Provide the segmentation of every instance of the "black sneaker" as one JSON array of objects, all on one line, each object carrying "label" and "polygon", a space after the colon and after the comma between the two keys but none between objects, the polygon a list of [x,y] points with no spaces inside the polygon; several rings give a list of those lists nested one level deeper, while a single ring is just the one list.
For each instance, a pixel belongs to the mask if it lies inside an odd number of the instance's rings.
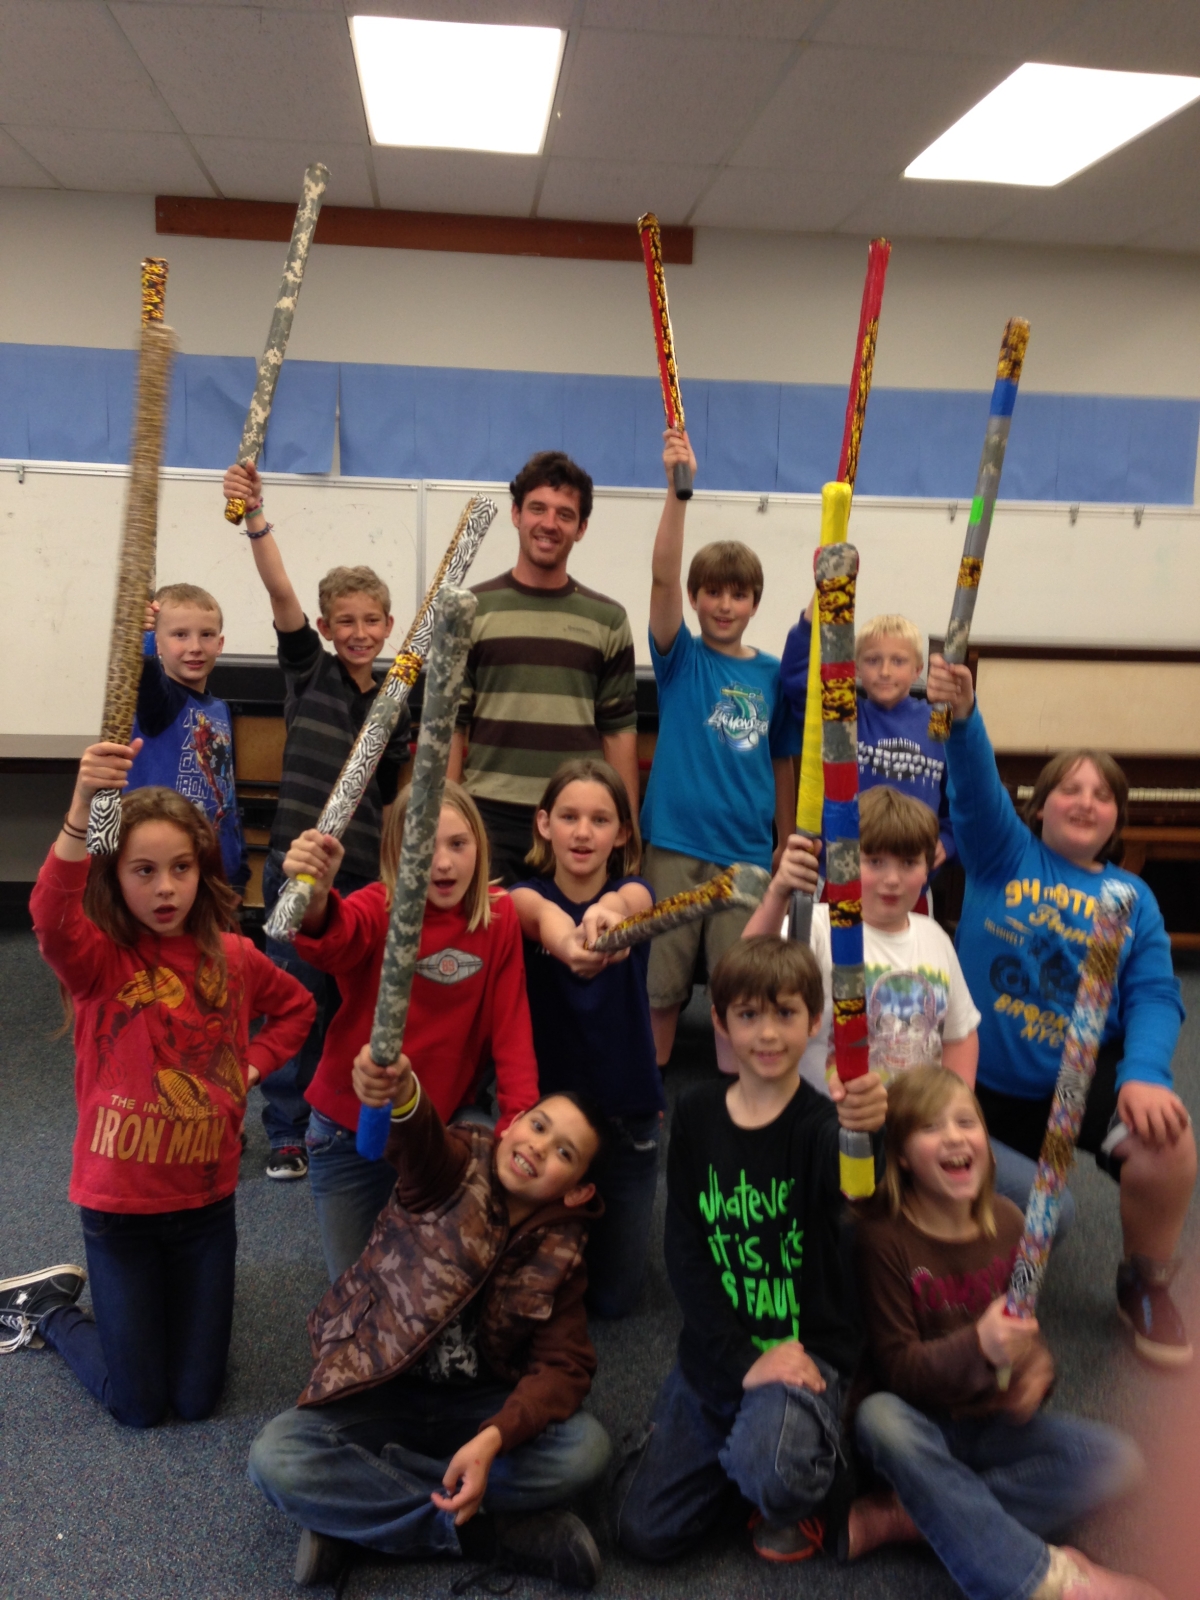
[{"label": "black sneaker", "polygon": [[296,1585],[307,1587],[335,1583],[352,1558],[352,1547],[347,1542],[303,1528],[297,1550],[293,1578]]},{"label": "black sneaker", "polygon": [[1170,1296],[1168,1286],[1174,1273],[1174,1264],[1151,1262],[1141,1256],[1136,1255],[1119,1266],[1117,1274],[1117,1293],[1119,1316],[1132,1329],[1137,1353],[1151,1363],[1162,1366],[1179,1367],[1191,1363],[1193,1352],[1182,1319]]},{"label": "black sneaker", "polygon": [[288,1181],[306,1178],[308,1172],[308,1158],[303,1146],[285,1146],[271,1151],[265,1170],[268,1179]]},{"label": "black sneaker", "polygon": [[37,1331],[39,1323],[52,1312],[62,1307],[75,1304],[81,1294],[86,1278],[85,1270],[77,1265],[61,1264],[41,1271],[0,1280],[0,1353],[11,1353],[23,1347],[40,1348],[42,1343]]},{"label": "black sneaker", "polygon": [[601,1572],[601,1558],[595,1542],[585,1523],[573,1512],[559,1510],[521,1516],[505,1515],[495,1517],[497,1560],[522,1573],[549,1578],[566,1586],[582,1589],[593,1589]]}]

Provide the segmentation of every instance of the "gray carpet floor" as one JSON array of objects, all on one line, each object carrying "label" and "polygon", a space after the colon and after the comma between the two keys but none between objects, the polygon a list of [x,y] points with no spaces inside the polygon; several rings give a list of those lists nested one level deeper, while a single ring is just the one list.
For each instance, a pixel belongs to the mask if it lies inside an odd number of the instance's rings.
[{"label": "gray carpet floor", "polygon": [[[228,1384],[218,1414],[208,1422],[132,1433],[115,1425],[50,1350],[0,1357],[0,1596],[5,1600],[151,1600],[158,1596],[274,1600],[298,1594],[290,1582],[297,1530],[260,1498],[244,1473],[249,1444],[265,1421],[293,1403],[309,1372],[304,1316],[326,1286],[307,1183],[269,1183],[254,1096],[239,1196],[238,1298]],[[49,1038],[59,1017],[56,987],[28,933],[0,935],[0,1276],[84,1257],[78,1217],[67,1196],[74,1111],[71,1044]],[[1132,1355],[1117,1319],[1112,1287],[1120,1240],[1116,1188],[1085,1157],[1073,1181],[1081,1213],[1075,1231],[1054,1258],[1043,1300],[1042,1321],[1060,1367],[1055,1406],[1112,1422],[1134,1434],[1150,1457],[1181,1380],[1147,1369]],[[659,1569],[628,1560],[610,1548],[601,1496],[580,1509],[598,1533],[607,1560],[597,1593],[606,1596],[770,1599],[800,1591],[816,1600],[948,1599],[958,1592],[929,1554],[913,1549],[881,1552],[848,1570],[823,1557],[799,1567],[774,1568],[753,1557],[745,1531],[718,1532],[690,1558]],[[595,1327],[600,1366],[590,1405],[617,1443],[642,1420],[671,1361],[679,1321],[658,1249],[640,1307],[626,1322]],[[363,1556],[344,1584],[344,1600],[399,1596],[444,1600],[462,1569],[456,1564],[409,1564]],[[1075,1530],[1077,1540],[1097,1561],[1148,1571],[1136,1499]],[[698,999],[686,1014],[668,1083],[671,1093],[715,1069],[706,1012]],[[1177,1082],[1194,1109],[1200,1102],[1200,974],[1182,974],[1190,1019],[1176,1058]],[[1192,1207],[1180,1290],[1200,1334],[1200,1233]],[[562,1591],[522,1578],[512,1591],[516,1600]],[[661,1240],[662,1182],[656,1233]]]}]

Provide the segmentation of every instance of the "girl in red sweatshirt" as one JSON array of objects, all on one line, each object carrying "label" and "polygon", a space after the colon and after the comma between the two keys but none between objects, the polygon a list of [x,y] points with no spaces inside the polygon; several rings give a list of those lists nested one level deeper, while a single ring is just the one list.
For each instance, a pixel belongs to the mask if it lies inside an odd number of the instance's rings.
[{"label": "girl in red sweatshirt", "polygon": [[[509,895],[490,886],[487,835],[474,801],[457,783],[446,782],[403,1046],[427,1095],[445,1122],[470,1107],[490,1065],[495,1068],[500,1131],[538,1100],[538,1082],[519,925]],[[313,1109],[306,1137],[311,1189],[331,1282],[358,1259],[396,1179],[389,1162],[364,1160],[354,1147],[360,1106],[352,1086],[353,1060],[370,1036],[398,866],[408,790],[403,791],[390,810],[381,837],[380,880],[343,897],[331,888],[343,854],[339,841],[310,829],[295,840],[282,865],[287,876],[310,875],[316,886],[295,947],[305,961],[336,978],[342,1004],[328,1023],[322,1055],[306,1097]]]},{"label": "girl in red sweatshirt", "polygon": [[[0,1338],[7,1349],[47,1343],[61,1354],[84,1385],[123,1424],[142,1428],[161,1422],[169,1407],[184,1421],[210,1415],[222,1389],[231,1334],[236,1238],[234,1199],[247,1088],[291,1057],[311,1026],[314,1006],[305,989],[234,932],[237,898],[224,880],[219,842],[204,814],[174,790],[148,787],[124,796],[118,854],[89,860],[84,842],[91,798],[98,789],[123,788],[141,740],[130,746],[100,743],[84,752],[69,812],[35,885],[30,907],[41,952],[60,980],[65,1005],[74,1013],[75,1089],[79,1113],[69,1197],[80,1206],[88,1267],[60,1266],[0,1281]],[[89,1276],[94,1322],[74,1304]],[[249,1024],[261,1016],[266,1022],[251,1042]]]}]

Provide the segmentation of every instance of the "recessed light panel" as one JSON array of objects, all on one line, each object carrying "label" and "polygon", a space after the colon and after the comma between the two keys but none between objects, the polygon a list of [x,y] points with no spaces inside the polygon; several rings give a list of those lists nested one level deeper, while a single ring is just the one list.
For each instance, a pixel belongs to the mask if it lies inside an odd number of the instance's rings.
[{"label": "recessed light panel", "polygon": [[378,145],[459,149],[534,155],[541,151],[557,81],[565,34],[552,28],[451,23],[375,16],[354,16],[349,23],[372,142]]},{"label": "recessed light panel", "polygon": [[1026,63],[988,94],[912,162],[903,175],[908,178],[993,183],[1045,187],[1056,186],[1200,98],[1200,78]]}]

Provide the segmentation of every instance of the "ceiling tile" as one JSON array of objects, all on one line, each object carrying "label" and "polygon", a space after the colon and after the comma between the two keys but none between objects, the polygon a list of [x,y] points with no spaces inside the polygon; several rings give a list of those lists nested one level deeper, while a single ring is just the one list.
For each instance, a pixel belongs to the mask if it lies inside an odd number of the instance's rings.
[{"label": "ceiling tile", "polygon": [[670,162],[686,151],[687,163],[709,164],[719,159],[744,129],[779,64],[779,46],[770,42],[584,30],[560,102],[563,114],[555,132],[554,155],[642,162]]},{"label": "ceiling tile", "polygon": [[695,224],[718,227],[809,232],[830,232],[879,185],[879,178],[862,172],[832,173],[824,171],[735,167],[726,167],[700,203],[692,220]]},{"label": "ceiling tile", "polygon": [[332,173],[325,198],[329,204],[349,206],[373,206],[365,145],[338,145],[330,143],[229,139],[204,136],[194,139],[195,148],[224,196],[231,198],[299,202],[304,172],[309,163],[322,161]]},{"label": "ceiling tile", "polygon": [[345,15],[320,12],[292,13],[200,5],[153,7],[125,2],[111,8],[187,134],[276,139],[353,141],[364,136],[365,124]]},{"label": "ceiling tile", "polygon": [[125,39],[102,7],[83,0],[10,0],[0,8],[0,122],[66,128],[111,129],[174,132],[175,126]]},{"label": "ceiling tile", "polygon": [[123,193],[162,193],[208,196],[213,193],[182,135],[138,132],[107,132],[102,139],[87,131],[13,127],[14,138],[66,188]]},{"label": "ceiling tile", "polygon": [[732,159],[739,165],[896,174],[1007,74],[1009,64],[999,60],[958,60],[949,71],[945,60],[878,50],[861,50],[807,45]]},{"label": "ceiling tile", "polygon": [[1083,12],[1092,13],[1091,26],[1095,26],[1095,5],[1086,0],[985,0],[910,0],[840,0],[812,31],[812,37],[825,42],[915,53],[977,55],[1012,55],[1023,61],[1054,30]]},{"label": "ceiling tile", "polygon": [[549,163],[538,206],[538,216],[588,220],[626,222],[632,227],[641,213],[652,209],[664,224],[681,223],[715,169],[681,164],[648,164],[576,160],[554,157]]},{"label": "ceiling tile", "polygon": [[975,238],[996,227],[1014,207],[1013,190],[1008,186],[979,184],[935,183],[899,178],[886,182],[839,224],[838,232],[906,237]]},{"label": "ceiling tile", "polygon": [[515,216],[528,215],[533,204],[539,169],[537,158],[436,150],[416,150],[376,147],[372,152],[381,205],[386,208]]},{"label": "ceiling tile", "polygon": [[749,38],[799,39],[825,7],[826,0],[757,0],[750,6],[743,0],[588,0],[583,22],[586,28],[616,29],[689,35],[702,34]]},{"label": "ceiling tile", "polygon": [[1200,212],[1191,209],[1171,221],[1162,223],[1137,238],[1134,242],[1138,248],[1173,251],[1200,252]]},{"label": "ceiling tile", "polygon": [[500,25],[549,26],[567,29],[576,8],[573,0],[345,0],[345,12],[349,15],[362,14],[386,16],[413,17],[438,21],[469,22]]},{"label": "ceiling tile", "polygon": [[1119,70],[1200,75],[1200,8],[1191,0],[1157,0],[1151,5],[1143,0],[1106,0],[1101,17],[1088,8],[1049,35],[1034,58],[1055,63]]},{"label": "ceiling tile", "polygon": [[[342,0],[216,0],[222,9],[237,10],[325,11],[343,14],[345,7]],[[214,0],[127,0],[127,4],[140,5],[147,9],[168,10],[174,7],[185,8],[193,6],[213,7]],[[373,4],[363,9],[377,9]]]},{"label": "ceiling tile", "polygon": [[54,188],[54,181],[50,174],[7,133],[0,129],[0,187],[25,188]]}]

